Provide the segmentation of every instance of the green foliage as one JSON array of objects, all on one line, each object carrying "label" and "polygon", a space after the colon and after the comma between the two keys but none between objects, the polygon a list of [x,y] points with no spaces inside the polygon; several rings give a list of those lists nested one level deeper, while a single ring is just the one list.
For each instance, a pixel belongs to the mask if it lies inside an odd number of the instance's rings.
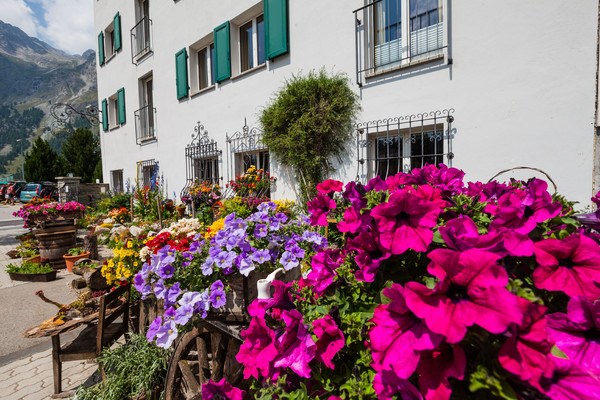
[{"label": "green foliage", "polygon": [[71,256],[75,256],[80,255],[84,253],[84,251],[83,247],[76,247],[68,250],[68,254]]},{"label": "green foliage", "polygon": [[[4,149],[6,145],[10,145],[10,152],[0,156],[0,173],[6,173],[5,166],[12,160],[18,157],[21,153],[21,145],[25,152],[28,146],[27,138],[33,135],[34,131],[39,125],[44,115],[43,111],[37,108],[32,108],[25,110],[21,113],[16,109],[10,106],[0,105],[0,149]],[[21,143],[17,142],[17,139],[23,139]]]},{"label": "green foliage", "polygon": [[92,182],[94,171],[101,158],[98,140],[88,128],[79,128],[74,131],[72,135],[68,137],[62,147],[62,153],[66,160],[68,172],[72,172],[75,176],[81,176],[81,183],[88,183]]},{"label": "green foliage", "polygon": [[112,349],[105,349],[99,358],[107,372],[107,379],[95,386],[88,388],[79,387],[75,396],[79,400],[94,400],[98,399],[109,400],[122,400],[128,398],[135,398],[141,394],[148,394],[154,387],[163,385],[167,369],[167,359],[170,351],[157,347],[142,334],[131,334],[127,343]]},{"label": "green foliage", "polygon": [[220,213],[221,217],[225,217],[230,214],[235,212],[237,218],[247,218],[252,213],[252,209],[244,199],[240,197],[233,197],[235,198],[227,199],[222,201],[222,205],[220,209]]},{"label": "green foliage", "polygon": [[46,264],[42,264],[31,262],[24,262],[20,267],[11,263],[6,266],[6,272],[11,273],[23,273],[34,274],[45,273],[53,271],[52,267]]},{"label": "green foliage", "polygon": [[125,208],[130,209],[130,203],[132,195],[128,193],[117,193],[111,197],[107,197],[100,200],[97,205],[96,211],[103,214],[107,214],[111,210],[117,208]]},{"label": "green foliage", "polygon": [[300,184],[303,201],[312,198],[316,193],[316,185],[325,179],[334,169],[331,163],[332,158],[340,159],[346,152],[348,142],[353,139],[353,122],[356,114],[360,109],[357,95],[350,89],[348,76],[339,73],[329,76],[323,68],[320,72],[310,71],[307,76],[295,75],[286,81],[284,86],[275,96],[271,102],[262,112],[260,119],[263,129],[263,142],[269,149],[277,160],[293,169]]},{"label": "green foliage", "polygon": [[53,181],[58,174],[58,156],[56,152],[52,150],[48,143],[39,136],[34,143],[30,151],[25,155],[24,166],[26,180],[32,182],[49,181]]},{"label": "green foliage", "polygon": [[97,178],[101,184],[103,181],[102,164],[102,160],[100,159],[97,163],[94,169],[92,177],[92,182],[96,182]]}]

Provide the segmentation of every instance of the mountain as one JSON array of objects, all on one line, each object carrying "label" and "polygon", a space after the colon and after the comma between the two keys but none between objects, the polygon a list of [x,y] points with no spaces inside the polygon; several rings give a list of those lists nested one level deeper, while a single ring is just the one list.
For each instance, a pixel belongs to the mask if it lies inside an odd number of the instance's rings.
[{"label": "mountain", "polygon": [[[11,107],[11,113],[22,113],[26,110],[34,107],[43,111],[44,116],[39,124],[28,131],[30,140],[45,131],[51,133],[54,120],[50,113],[52,105],[58,103],[69,103],[77,109],[82,109],[89,104],[97,105],[96,54],[93,50],[88,50],[81,55],[70,55],[36,38],[32,38],[20,29],[0,20],[0,106]],[[8,151],[15,148],[14,138],[0,137],[0,158],[14,156],[14,151]],[[16,171],[18,165],[13,158],[0,160],[8,172]],[[52,145],[60,147],[54,139]],[[20,133],[23,128],[18,126]],[[9,117],[8,124],[13,119]],[[10,126],[4,128],[10,130]],[[47,139],[53,139],[51,135]]]}]

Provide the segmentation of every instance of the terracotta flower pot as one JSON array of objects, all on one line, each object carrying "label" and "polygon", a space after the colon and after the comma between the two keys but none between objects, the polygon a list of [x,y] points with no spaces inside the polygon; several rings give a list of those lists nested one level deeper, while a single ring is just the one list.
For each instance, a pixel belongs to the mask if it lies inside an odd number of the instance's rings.
[{"label": "terracotta flower pot", "polygon": [[178,216],[179,218],[183,218],[185,215],[186,207],[177,207]]},{"label": "terracotta flower pot", "polygon": [[72,256],[68,254],[63,255],[63,257],[65,261],[67,269],[68,272],[72,272],[74,264],[77,260],[84,258],[88,258],[90,254],[90,252],[86,252],[80,255]]}]

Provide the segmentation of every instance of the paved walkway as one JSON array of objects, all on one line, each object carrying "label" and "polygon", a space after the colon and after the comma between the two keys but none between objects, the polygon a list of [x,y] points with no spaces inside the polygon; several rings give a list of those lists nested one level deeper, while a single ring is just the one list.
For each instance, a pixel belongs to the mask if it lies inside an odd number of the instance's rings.
[{"label": "paved walkway", "polygon": [[[36,283],[12,281],[4,270],[7,264],[15,261],[8,258],[4,253],[18,245],[15,236],[25,232],[20,219],[11,216],[21,206],[7,206],[0,202],[0,303],[1,307],[0,312],[0,400],[35,400],[50,399],[54,393],[50,338],[28,339],[22,337],[22,333],[27,329],[39,324],[56,312],[56,306],[42,302],[34,293],[41,288],[48,298],[64,303],[69,303],[76,298],[77,292],[67,286],[77,276],[63,270],[59,271],[57,280],[50,282]],[[73,361],[63,363],[63,377],[62,384],[64,393],[75,389],[82,384],[89,386],[99,381],[97,366],[93,361]],[[65,343],[77,335],[76,331],[69,334],[61,335],[61,342]]]}]

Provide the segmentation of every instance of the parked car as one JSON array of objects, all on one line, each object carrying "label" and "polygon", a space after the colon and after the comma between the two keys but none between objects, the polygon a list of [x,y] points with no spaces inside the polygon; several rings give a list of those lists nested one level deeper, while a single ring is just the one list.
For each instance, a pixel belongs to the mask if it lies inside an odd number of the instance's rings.
[{"label": "parked car", "polygon": [[36,197],[40,197],[40,194],[43,188],[42,184],[38,183],[27,183],[21,190],[19,198],[21,202],[25,203]]}]

